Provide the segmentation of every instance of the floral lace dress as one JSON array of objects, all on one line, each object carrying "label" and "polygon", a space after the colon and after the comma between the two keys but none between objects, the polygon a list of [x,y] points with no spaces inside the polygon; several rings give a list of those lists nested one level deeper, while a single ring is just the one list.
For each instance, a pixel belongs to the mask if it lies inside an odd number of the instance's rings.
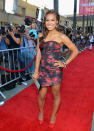
[{"label": "floral lace dress", "polygon": [[38,80],[42,88],[43,87],[56,85],[61,83],[63,74],[62,75],[63,71],[63,68],[59,68],[55,66],[54,65],[54,64],[56,60],[60,60],[61,54],[60,48],[61,48],[60,44],[55,41],[46,41],[48,42],[44,42],[40,43],[40,47],[39,45],[41,52],[41,58],[39,72],[39,78]]}]

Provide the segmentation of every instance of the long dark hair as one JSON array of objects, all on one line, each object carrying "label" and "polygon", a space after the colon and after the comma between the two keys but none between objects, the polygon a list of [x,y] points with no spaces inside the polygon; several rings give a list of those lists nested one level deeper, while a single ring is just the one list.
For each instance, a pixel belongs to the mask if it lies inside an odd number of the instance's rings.
[{"label": "long dark hair", "polygon": [[49,31],[47,30],[49,29],[47,29],[45,24],[46,20],[48,14],[54,14],[55,15],[58,22],[57,25],[56,30],[60,31],[59,30],[59,25],[60,17],[58,13],[56,12],[54,11],[56,10],[48,10],[45,15],[44,17],[43,26],[43,31],[42,33],[43,35],[41,39],[40,37],[40,41],[43,41],[46,37],[47,36]]}]

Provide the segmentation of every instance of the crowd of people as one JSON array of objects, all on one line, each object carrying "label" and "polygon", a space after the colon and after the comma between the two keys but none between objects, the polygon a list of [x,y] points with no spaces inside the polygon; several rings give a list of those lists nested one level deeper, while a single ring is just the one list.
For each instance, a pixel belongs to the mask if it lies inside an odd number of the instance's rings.
[{"label": "crowd of people", "polygon": [[89,47],[94,45],[94,35],[92,34],[87,33],[89,34],[82,34],[84,33],[80,34],[73,34],[75,33],[71,34],[70,32],[69,36],[70,38],[77,47],[79,51],[80,52],[87,48],[89,48]]},{"label": "crowd of people", "polygon": [[[17,66],[16,62],[17,60],[19,61],[20,69],[24,69],[27,65],[29,65],[32,60],[36,54],[36,46],[38,35],[38,31],[36,27],[36,23],[32,23],[32,25],[28,27],[29,26],[25,26],[23,25],[19,26],[19,25],[15,27],[10,25],[3,27],[0,29],[0,59],[1,66],[5,66],[4,65],[6,61],[10,64],[10,68],[11,70],[15,70],[16,65]],[[27,71],[28,72],[32,72],[33,74],[34,70],[34,61],[33,63],[26,71],[21,72],[21,76],[23,80],[26,80],[25,76],[25,72]],[[0,70],[0,74],[2,74],[2,72],[4,71]],[[8,68],[8,67],[9,66],[5,67]]]}]

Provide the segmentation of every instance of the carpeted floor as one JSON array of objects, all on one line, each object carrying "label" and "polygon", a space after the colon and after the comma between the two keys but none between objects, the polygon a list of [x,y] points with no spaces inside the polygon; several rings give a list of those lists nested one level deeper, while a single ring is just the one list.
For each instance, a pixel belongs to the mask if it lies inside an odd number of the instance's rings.
[{"label": "carpeted floor", "polygon": [[56,125],[55,125],[54,129],[50,129],[48,126],[52,109],[52,105],[53,101],[51,92],[51,88],[49,86],[45,105],[44,115],[45,113],[44,120],[44,124],[40,126],[38,123],[37,119],[38,115],[38,107],[37,103],[38,91],[34,84],[29,87],[25,89],[20,93],[6,102],[4,106],[0,107],[0,131],[91,131],[93,113],[94,109],[94,59],[94,49],[93,47],[93,51],[89,51],[88,49],[79,54],[77,58],[70,64],[68,66],[63,72],[63,81],[61,85],[61,99],[62,99],[60,107],[58,112],[57,115]]}]

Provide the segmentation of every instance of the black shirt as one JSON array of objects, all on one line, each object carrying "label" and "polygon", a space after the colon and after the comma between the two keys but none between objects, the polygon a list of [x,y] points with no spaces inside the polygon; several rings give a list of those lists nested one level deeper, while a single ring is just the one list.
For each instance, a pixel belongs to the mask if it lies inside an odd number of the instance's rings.
[{"label": "black shirt", "polygon": [[[21,46],[15,42],[17,41],[13,41],[15,40],[12,38],[13,37],[8,34],[7,37],[9,39],[10,43],[8,46],[9,49],[18,48]],[[15,34],[13,35],[17,38],[21,38],[20,35],[21,34]]]}]

